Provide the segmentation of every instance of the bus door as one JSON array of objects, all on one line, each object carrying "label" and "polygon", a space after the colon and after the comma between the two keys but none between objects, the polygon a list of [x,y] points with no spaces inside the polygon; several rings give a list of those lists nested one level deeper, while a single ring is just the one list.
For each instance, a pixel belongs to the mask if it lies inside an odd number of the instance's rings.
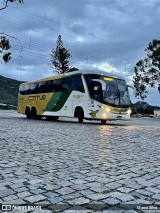
[{"label": "bus door", "polygon": [[90,95],[91,99],[88,103],[89,115],[90,113],[91,118],[100,118],[100,106],[99,108],[101,101],[102,103],[103,95],[101,82],[98,82],[101,80],[97,79],[93,79],[92,89],[91,87],[90,91]]}]

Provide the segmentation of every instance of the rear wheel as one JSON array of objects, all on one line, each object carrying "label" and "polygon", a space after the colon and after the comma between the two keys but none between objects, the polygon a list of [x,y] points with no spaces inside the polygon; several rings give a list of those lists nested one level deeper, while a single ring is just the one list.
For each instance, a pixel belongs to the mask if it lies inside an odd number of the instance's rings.
[{"label": "rear wheel", "polygon": [[101,123],[104,124],[106,124],[106,120],[102,119],[101,118]]},{"label": "rear wheel", "polygon": [[27,119],[31,119],[32,118],[32,114],[29,108],[27,107],[25,112],[26,116]]},{"label": "rear wheel", "polygon": [[37,111],[35,107],[33,107],[31,111],[32,118],[34,118],[40,120],[41,119],[41,115],[37,115]]}]

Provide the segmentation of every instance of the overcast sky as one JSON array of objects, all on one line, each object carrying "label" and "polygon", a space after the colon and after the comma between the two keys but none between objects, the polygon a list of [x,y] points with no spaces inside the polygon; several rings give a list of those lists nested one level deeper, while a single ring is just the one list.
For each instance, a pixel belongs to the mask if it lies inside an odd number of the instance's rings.
[{"label": "overcast sky", "polygon": [[[10,3],[7,9],[0,11],[0,32],[4,32],[10,35],[18,38],[21,42],[11,39],[12,51],[12,60],[6,65],[0,64],[0,75],[24,81],[29,81],[53,75],[51,67],[50,56],[51,51],[56,45],[57,38],[60,33],[65,47],[69,48],[72,55],[70,61],[70,65],[83,69],[101,69],[124,77],[128,83],[132,84],[132,78],[134,70],[134,66],[137,61],[145,56],[145,49],[151,40],[160,38],[160,0],[24,0],[24,4]],[[147,102],[154,105],[160,105],[160,95],[155,88],[149,92]],[[134,103],[137,100],[132,97]],[[3,1],[0,1],[0,7]]]}]

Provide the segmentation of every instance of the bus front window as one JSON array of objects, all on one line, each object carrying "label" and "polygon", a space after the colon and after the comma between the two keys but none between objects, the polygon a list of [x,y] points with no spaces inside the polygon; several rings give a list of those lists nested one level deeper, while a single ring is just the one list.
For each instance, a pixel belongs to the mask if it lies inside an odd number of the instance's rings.
[{"label": "bus front window", "polygon": [[114,105],[118,105],[119,103],[119,99],[117,87],[116,82],[117,81],[114,80],[110,81],[105,81],[106,85],[106,88],[104,92],[103,93],[103,100],[107,103],[113,104]]},{"label": "bus front window", "polygon": [[120,79],[116,80],[117,81],[117,85],[119,93],[120,101],[120,105],[130,105],[130,99],[129,95],[128,88],[125,81],[123,80],[118,80]]},{"label": "bus front window", "polygon": [[103,98],[104,102],[114,105],[119,106],[129,106],[130,104],[130,99],[127,86],[125,81],[123,80],[116,79],[112,79],[110,80],[105,80],[106,86],[105,92],[104,90],[103,93]]},{"label": "bus front window", "polygon": [[88,87],[89,93],[91,98],[105,104],[108,104],[112,106],[121,107],[128,107],[130,104],[130,99],[127,86],[125,80],[121,79],[113,78],[111,77],[94,74],[85,74],[84,76]]}]

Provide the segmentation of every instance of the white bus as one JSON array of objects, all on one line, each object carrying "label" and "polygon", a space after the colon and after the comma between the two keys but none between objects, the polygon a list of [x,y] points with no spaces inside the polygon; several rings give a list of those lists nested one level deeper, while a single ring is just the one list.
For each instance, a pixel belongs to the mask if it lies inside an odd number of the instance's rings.
[{"label": "white bus", "polygon": [[44,116],[48,120],[57,120],[60,116],[73,117],[77,117],[79,122],[82,123],[84,119],[89,120],[100,120],[104,125],[107,120],[126,120],[130,119],[130,99],[127,85],[124,79],[121,78],[103,71],[75,71],[50,77],[31,82],[23,83],[21,84],[19,89],[18,104],[18,112],[26,115],[27,118],[35,118],[39,119]]}]

